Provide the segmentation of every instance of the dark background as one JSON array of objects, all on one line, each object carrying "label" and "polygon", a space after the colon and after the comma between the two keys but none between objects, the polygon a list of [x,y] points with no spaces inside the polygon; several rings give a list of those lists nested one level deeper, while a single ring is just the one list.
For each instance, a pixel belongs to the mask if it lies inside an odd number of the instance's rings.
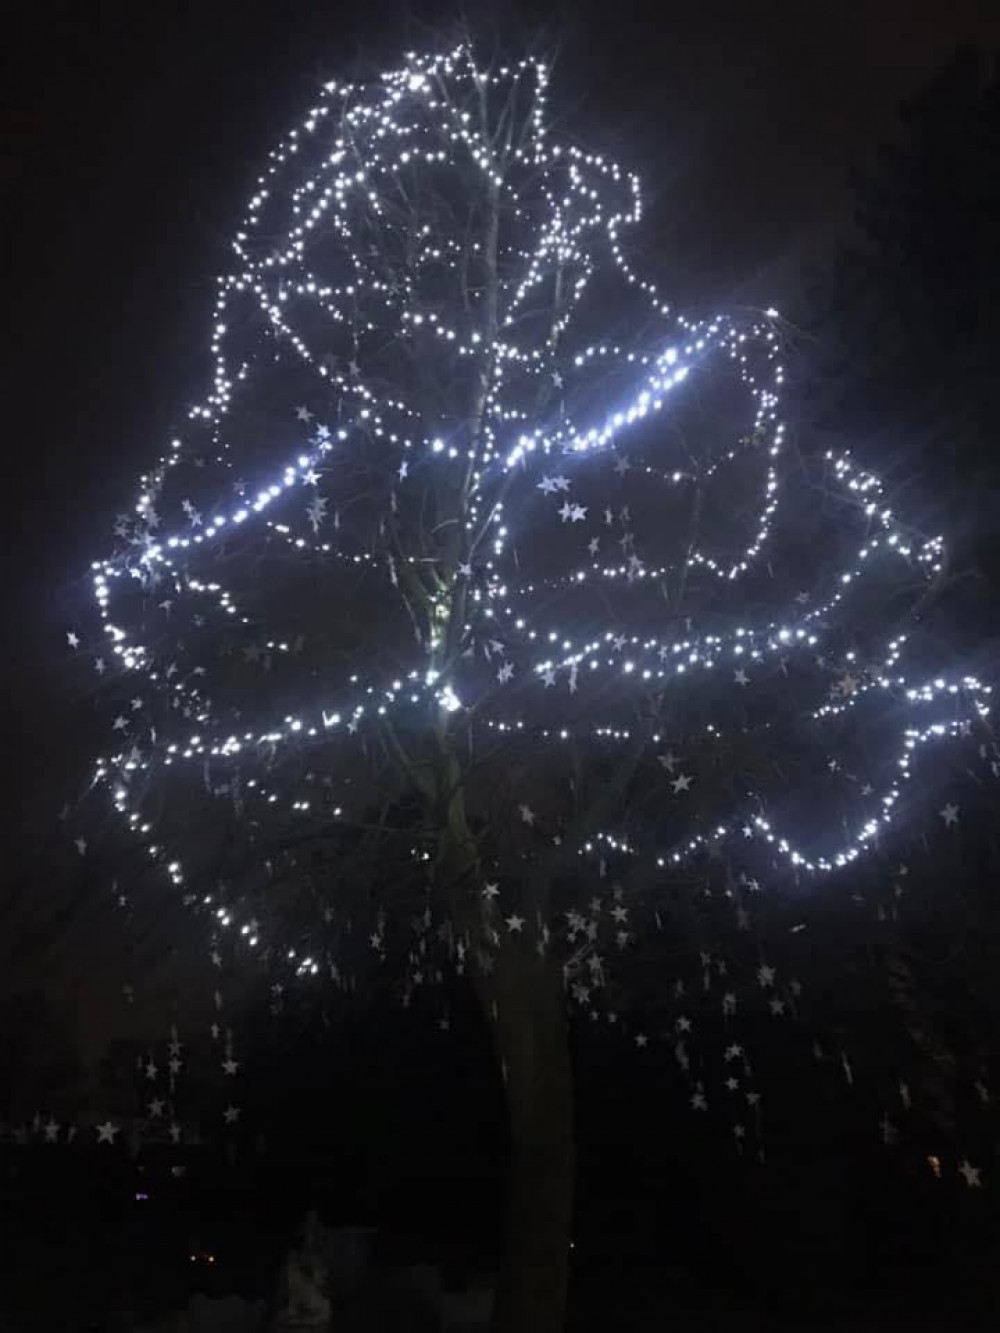
[{"label": "dark background", "polygon": [[[6,559],[4,598],[4,871],[44,896],[52,863],[76,867],[72,845],[55,817],[75,794],[100,719],[64,639],[87,595],[86,563],[106,548],[114,512],[130,502],[133,481],[204,383],[213,277],[227,263],[227,242],[264,156],[329,77],[377,72],[404,48],[436,42],[458,9],[448,4],[180,3],[113,3],[19,5],[4,34],[2,166],[7,237],[4,476]],[[892,128],[897,108],[966,42],[1000,47],[1000,5],[883,0],[667,3],[645,7],[589,3],[519,7],[521,19],[491,22],[488,5],[469,7],[484,32],[531,39],[541,23],[560,46],[552,99],[581,141],[640,171],[648,207],[639,247],[668,297],[681,306],[798,305],[806,267],[824,258],[850,219],[848,175]],[[807,1087],[781,1130],[787,1154],[770,1165],[767,1228],[761,1230],[760,1196],[732,1186],[731,1144],[690,1140],[701,1157],[669,1138],[684,1118],[659,1126],[653,1075],[636,1071],[632,1051],[602,1035],[587,1046],[581,1101],[592,1107],[585,1188],[601,1195],[604,1222],[617,1189],[624,1198],[620,1247],[635,1256],[653,1233],[636,1213],[635,1182],[650,1179],[671,1203],[667,1249],[677,1264],[741,1293],[758,1261],[774,1275],[785,1251],[791,1268],[814,1236],[853,1238],[828,1254],[831,1276],[863,1285],[865,1256],[892,1266],[894,1244],[912,1268],[914,1254],[953,1262],[948,1281],[961,1282],[961,1254],[978,1255],[985,1238],[980,1216],[941,1221],[912,1179],[879,1213],[879,1173],[886,1169],[865,1111],[841,1112],[840,1087]],[[495,1184],[498,1162],[474,1156],[496,1127],[463,1125],[470,1141],[456,1143],[466,1093],[474,1104],[489,1080],[482,1068],[472,1092],[456,1083],[454,1049],[433,1032],[386,1039],[376,1016],[343,1041],[334,1069],[326,1068],[322,1032],[271,1065],[258,1053],[276,1141],[290,1143],[300,1132],[341,1145],[332,1171],[352,1206],[363,1205],[365,1173],[396,1181],[396,1196],[381,1204],[416,1233],[429,1205],[427,1177],[407,1176],[406,1153],[449,1164],[456,1192],[479,1174]],[[113,963],[91,952],[79,961],[79,994],[101,1033],[118,995]],[[826,1155],[816,1153],[812,1213],[781,1221],[782,1200],[802,1201],[794,1153],[809,1150],[813,1116],[825,1117]],[[864,1219],[839,1215],[863,1184],[872,1208]],[[362,1136],[381,1162],[357,1159],[346,1185],[343,1169]],[[718,1152],[717,1173],[699,1177],[697,1164]],[[392,1137],[399,1107],[407,1107],[407,1133]],[[459,1050],[477,1050],[476,1034],[459,1032]]]}]

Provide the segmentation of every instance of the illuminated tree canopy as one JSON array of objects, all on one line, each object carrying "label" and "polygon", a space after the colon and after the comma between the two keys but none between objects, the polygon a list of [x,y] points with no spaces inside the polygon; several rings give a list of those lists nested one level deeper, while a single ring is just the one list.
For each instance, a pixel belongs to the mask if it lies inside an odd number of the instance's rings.
[{"label": "illuminated tree canopy", "polygon": [[[381,755],[378,776],[421,782],[422,733],[449,736],[473,761],[498,874],[556,844],[572,856],[643,858],[664,869],[716,844],[761,844],[803,871],[826,871],[853,861],[896,815],[924,744],[957,737],[987,710],[988,688],[966,675],[906,675],[907,628],[899,608],[941,569],[942,541],[915,537],[888,508],[878,482],[843,458],[828,458],[823,484],[844,501],[803,526],[801,476],[786,477],[780,327],[775,317],[685,319],[629,266],[626,235],[642,215],[639,181],[610,161],[552,141],[547,131],[546,68],[532,61],[486,73],[460,48],[444,56],[415,58],[371,88],[332,84],[272,157],[233,244],[235,266],[219,282],[212,333],[213,387],[164,457],[142,477],[133,512],[116,523],[117,549],[92,569],[101,627],[84,644],[114,703],[111,746],[95,773],[156,864],[254,944],[267,936],[252,891],[219,898],[201,864],[227,815],[252,828],[261,855],[290,831],[359,823],[370,802],[358,767]],[[569,778],[581,759],[611,765],[635,749],[631,783],[642,795],[583,829]],[[487,775],[491,753],[506,768],[525,766],[524,798]],[[795,568],[780,570],[784,490],[797,512],[790,539]],[[767,760],[776,753],[795,768],[783,781]]]}]

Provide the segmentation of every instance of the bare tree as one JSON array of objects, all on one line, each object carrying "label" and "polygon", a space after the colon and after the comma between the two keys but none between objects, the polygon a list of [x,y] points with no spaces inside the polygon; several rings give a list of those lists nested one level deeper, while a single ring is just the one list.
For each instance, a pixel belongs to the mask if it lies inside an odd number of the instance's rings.
[{"label": "bare tree", "polygon": [[[629,265],[624,236],[642,213],[638,181],[615,163],[550,139],[546,65],[535,59],[483,66],[467,44],[357,86],[329,83],[301,126],[272,154],[235,241],[233,270],[220,280],[212,334],[214,384],[116,525],[119,547],[92,571],[101,629],[70,644],[89,655],[111,699],[113,744],[95,774],[147,866],[212,923],[207,938],[225,960],[256,950],[277,972],[349,987],[386,978],[408,1005],[435,991],[448,973],[467,978],[492,1029],[510,1117],[511,1177],[507,1257],[495,1314],[498,1331],[552,1333],[563,1325],[574,1181],[573,1096],[566,1003],[594,1012],[645,929],[685,916],[686,940],[699,940],[698,904],[711,902],[745,933],[762,875],[822,876],[869,853],[894,817],[916,752],[984,715],[983,690],[973,678],[914,686],[897,669],[906,641],[896,622],[942,570],[942,544],[907,532],[884,505],[877,481],[842,459],[785,459],[780,326],[773,314],[685,320]],[[750,960],[713,1001],[730,1023],[740,986],[783,1006],[771,964],[752,935]],[[780,564],[774,554],[779,483],[792,495]],[[890,710],[889,735],[857,721]],[[905,728],[894,711],[914,706],[921,716]],[[693,1106],[705,1096],[692,1071]]]}]

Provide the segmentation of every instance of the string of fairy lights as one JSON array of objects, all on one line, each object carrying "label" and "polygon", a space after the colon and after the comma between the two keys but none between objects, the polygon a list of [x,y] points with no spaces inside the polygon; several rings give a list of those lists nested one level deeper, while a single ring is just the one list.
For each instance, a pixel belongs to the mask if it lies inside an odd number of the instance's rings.
[{"label": "string of fairy lights", "polygon": [[[193,446],[179,437],[140,482],[132,512],[116,522],[117,547],[90,570],[99,628],[91,638],[71,629],[68,640],[122,703],[111,724],[112,748],[95,762],[94,778],[154,865],[253,947],[262,940],[258,921],[187,879],[183,850],[163,839],[140,794],[163,770],[186,771],[224,793],[238,770],[245,799],[281,818],[347,819],[343,805],[318,810],[291,779],[283,784],[276,760],[354,738],[390,714],[472,716],[485,734],[526,734],[539,744],[634,741],[637,729],[597,716],[565,725],[541,723],[552,691],[575,697],[591,681],[613,679],[624,690],[666,689],[704,677],[749,691],[794,659],[815,659],[869,579],[895,564],[929,582],[943,569],[943,542],[912,537],[886,503],[883,485],[845,456],[827,456],[828,481],[860,518],[866,535],[827,591],[795,600],[782,619],[715,629],[629,633],[615,626],[582,636],[533,609],[538,593],[580,588],[652,590],[670,567],[644,555],[628,509],[596,511],[579,488],[602,465],[646,488],[706,484],[734,459],[759,459],[761,478],[749,539],[733,554],[695,544],[683,555],[688,569],[731,586],[752,572],[771,548],[779,507],[785,426],[778,413],[784,380],[776,311],[744,324],[722,315],[695,322],[674,313],[629,263],[621,236],[642,217],[640,182],[609,159],[549,141],[545,66],[531,59],[486,73],[465,46],[441,55],[414,55],[374,86],[332,82],[271,157],[233,242],[234,268],[219,281],[211,326],[212,391],[190,414],[191,429],[209,440],[208,458],[195,458],[197,501],[183,490],[193,472]],[[340,496],[329,488],[330,466],[362,445],[376,445],[387,482],[381,528],[410,500],[422,470],[447,467],[468,480],[465,530],[456,567],[445,571],[447,608],[466,606],[458,655],[436,624],[414,648],[413,668],[389,679],[359,679],[305,698],[294,712],[247,722],[213,696],[221,675],[209,641],[195,663],[179,609],[191,602],[198,628],[251,627],[252,614],[212,564],[247,533],[258,532],[312,558],[381,572],[387,592],[398,590],[401,562],[419,560],[415,551],[353,550],[342,540]],[[689,799],[691,833],[667,848],[596,828],[578,850],[585,857],[609,847],[666,869],[726,840],[757,840],[798,870],[827,873],[857,860],[893,820],[923,747],[968,736],[990,712],[990,688],[969,674],[915,682],[902,671],[907,635],[895,635],[877,662],[842,661],[843,675],[802,718],[815,725],[883,697],[913,714],[866,792],[863,816],[836,846],[814,851],[771,822],[754,791],[735,815],[717,821],[699,807],[689,774],[653,725],[646,740],[668,783],[668,799]],[[397,236],[399,199],[419,171],[463,173],[509,211],[495,319],[445,311],[426,300],[421,282],[431,272],[459,273],[466,260],[461,243],[428,224],[410,229],[406,265],[387,263],[372,238]],[[629,459],[630,442],[709,370],[731,376],[746,397],[745,430],[738,444],[728,440],[700,471],[672,456]],[[485,382],[480,429],[464,434],[427,420],[399,387],[382,385],[377,350],[390,344],[480,369]],[[299,441],[252,483],[238,482],[239,413],[277,357],[315,386],[306,403],[286,409]],[[598,277],[609,274],[644,303],[643,347],[614,340],[573,344],[575,320]],[[582,534],[570,573],[525,575],[515,550],[521,515],[541,504],[554,533]],[[503,148],[474,110],[523,89],[530,105]],[[521,331],[540,296],[552,305],[544,335]],[[541,841],[561,836],[525,804],[521,819]],[[591,390],[605,372],[623,387],[595,410]],[[116,612],[138,584],[145,600],[139,624]],[[251,650],[293,657],[295,640],[280,636]],[[601,542],[616,523],[622,555],[608,559]],[[246,340],[252,311],[259,331],[252,352],[230,350]],[[332,238],[337,247],[336,282],[322,268]],[[291,952],[300,973],[318,972],[316,958]],[[339,337],[337,354],[320,345],[317,328]]]}]

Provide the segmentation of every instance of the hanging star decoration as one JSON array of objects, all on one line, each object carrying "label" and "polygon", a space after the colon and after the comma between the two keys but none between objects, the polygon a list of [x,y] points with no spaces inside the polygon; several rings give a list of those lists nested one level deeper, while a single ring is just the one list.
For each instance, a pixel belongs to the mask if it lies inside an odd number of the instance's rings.
[{"label": "hanging star decoration", "polygon": [[958,1171],[969,1188],[982,1188],[981,1170],[970,1163],[967,1159],[963,1159],[958,1166]]}]

